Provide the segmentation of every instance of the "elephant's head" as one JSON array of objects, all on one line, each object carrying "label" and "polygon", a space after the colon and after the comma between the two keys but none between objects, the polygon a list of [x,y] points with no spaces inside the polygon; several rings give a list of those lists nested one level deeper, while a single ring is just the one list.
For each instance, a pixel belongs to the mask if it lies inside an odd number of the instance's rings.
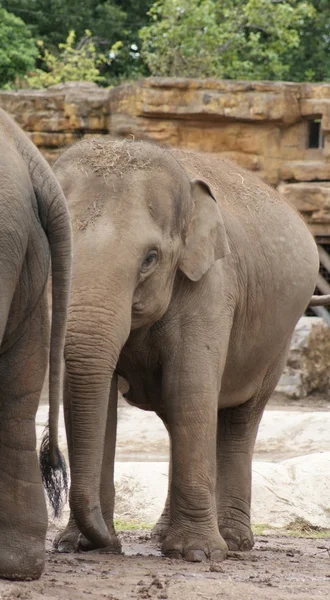
[{"label": "elephant's head", "polygon": [[100,474],[110,383],[121,351],[132,329],[149,325],[162,318],[169,306],[178,272],[195,282],[201,279],[217,260],[229,252],[224,223],[211,189],[204,181],[191,179],[171,153],[151,144],[112,141],[87,140],[74,146],[63,154],[54,166],[55,173],[68,200],[74,234],[74,253],[72,293],[65,355],[72,403],[74,448],[72,464],[71,506],[81,531],[95,544],[104,545],[108,544],[108,533],[102,518],[99,500]]}]

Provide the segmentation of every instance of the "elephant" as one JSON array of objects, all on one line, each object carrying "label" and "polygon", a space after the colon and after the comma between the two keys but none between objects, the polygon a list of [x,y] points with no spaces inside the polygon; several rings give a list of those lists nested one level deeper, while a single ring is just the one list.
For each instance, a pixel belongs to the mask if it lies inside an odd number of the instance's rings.
[{"label": "elephant", "polygon": [[214,155],[161,147],[146,141],[110,141],[105,138],[80,141],[62,154],[53,167],[68,202],[74,236],[72,288],[65,348],[64,407],[71,475],[69,524],[55,542],[60,551],[100,548],[110,552],[121,551],[114,527],[114,465],[118,380],[124,380],[129,387],[126,397],[131,404],[156,411],[169,431],[171,460],[170,492],[159,530],[162,536],[162,554],[192,561],[225,559],[228,549],[247,550],[254,544],[250,521],[252,454],[260,420],[283,369],[294,327],[310,302],[317,279],[319,261],[316,243],[299,213],[255,175]]},{"label": "elephant", "polygon": [[[32,142],[6,112],[0,109],[0,276],[1,285],[0,306],[0,552],[0,578],[28,580],[40,578],[45,562],[45,540],[48,521],[46,504],[36,449],[36,434],[35,419],[47,367],[49,366],[49,445],[45,439],[43,454],[49,467],[48,478],[52,479],[63,472],[62,457],[57,449],[55,455],[49,456],[50,448],[57,448],[57,427],[61,389],[61,376],[68,305],[71,280],[72,246],[72,233],[69,213],[64,195],[51,169]],[[47,288],[50,260],[52,283],[52,324],[50,330],[47,300]],[[55,490],[55,505],[59,500]]]}]

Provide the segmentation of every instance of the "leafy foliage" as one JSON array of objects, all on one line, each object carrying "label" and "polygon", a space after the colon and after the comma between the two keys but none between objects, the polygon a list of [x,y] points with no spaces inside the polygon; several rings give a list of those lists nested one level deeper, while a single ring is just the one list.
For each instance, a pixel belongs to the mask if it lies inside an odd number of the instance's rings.
[{"label": "leafy foliage", "polygon": [[[45,47],[56,56],[58,49],[58,45],[66,40],[70,30],[74,30],[77,40],[83,39],[86,28],[93,32],[93,42],[98,53],[102,53],[120,41],[122,45],[116,47],[116,52],[113,53],[111,61],[104,63],[100,69],[107,81],[116,80],[126,77],[137,76],[141,73],[147,74],[147,70],[140,57],[139,48],[140,43],[138,31],[141,26],[148,22],[147,12],[153,0],[96,0],[23,0],[3,0],[2,4],[6,9],[23,18],[30,27],[36,39],[43,41]],[[39,66],[45,68],[44,64],[40,62]]]},{"label": "leafy foliage", "polygon": [[330,4],[329,0],[311,0],[315,9],[314,18],[304,23],[300,30],[300,44],[291,50],[285,57],[289,65],[288,78],[293,81],[330,81]]},{"label": "leafy foliage", "polygon": [[284,78],[290,72],[290,66],[287,62],[289,50],[299,47],[300,40],[299,33],[300,29],[315,17],[315,10],[310,2],[295,0],[225,0],[220,3],[216,0],[158,0],[150,9],[149,14],[152,22],[140,30],[142,42],[142,54],[151,72],[157,74],[178,76],[211,77],[238,79],[275,79]]},{"label": "leafy foliage", "polygon": [[55,51],[60,43],[64,42],[70,30],[75,30],[77,39],[83,38],[86,28],[90,29],[95,36],[107,40],[108,47],[118,40],[118,34],[122,29],[125,19],[125,13],[121,7],[111,0],[100,0],[96,2],[91,0],[3,0],[2,4],[8,10],[21,17],[30,27],[36,37],[42,40],[50,50]]},{"label": "leafy foliage", "polygon": [[[44,0],[0,0],[0,73],[0,86],[12,81],[34,67],[39,44],[38,69],[34,74],[34,85],[48,85],[52,75],[53,79],[88,77],[105,85],[143,76],[148,74],[239,79],[277,79],[321,81],[330,80],[330,0],[155,0]],[[93,44],[85,55],[93,61],[82,66],[82,74],[73,54],[87,44],[85,36],[86,28],[94,33],[88,42]],[[71,30],[75,32],[75,37],[65,55],[64,46]]]},{"label": "leafy foliage", "polygon": [[74,47],[75,41],[75,33],[72,29],[69,34],[65,43],[59,43],[59,52],[57,56],[53,54],[43,47],[43,42],[38,42],[43,52],[43,59],[48,71],[38,69],[31,75],[26,78],[27,83],[31,87],[41,88],[67,81],[85,81],[101,82],[105,79],[100,74],[99,66],[106,62],[106,57],[102,54],[97,53],[90,30],[86,30],[84,38],[80,42],[77,47]]},{"label": "leafy foliage", "polygon": [[38,52],[37,46],[26,24],[19,18],[0,7],[0,87],[15,81],[17,77],[22,76],[30,69],[34,67]]}]

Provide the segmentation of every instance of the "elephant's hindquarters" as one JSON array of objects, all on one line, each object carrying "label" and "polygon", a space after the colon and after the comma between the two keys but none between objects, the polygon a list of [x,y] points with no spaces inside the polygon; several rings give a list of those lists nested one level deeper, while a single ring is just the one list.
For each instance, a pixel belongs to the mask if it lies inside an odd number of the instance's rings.
[{"label": "elephant's hindquarters", "polygon": [[5,155],[0,157],[0,220],[1,224],[0,245],[0,279],[1,283],[0,306],[0,515],[0,577],[12,579],[34,579],[41,576],[45,560],[45,540],[47,525],[47,513],[36,450],[35,417],[48,361],[49,327],[46,292],[49,263],[49,250],[46,238],[38,218],[33,190],[23,161],[7,145]]}]

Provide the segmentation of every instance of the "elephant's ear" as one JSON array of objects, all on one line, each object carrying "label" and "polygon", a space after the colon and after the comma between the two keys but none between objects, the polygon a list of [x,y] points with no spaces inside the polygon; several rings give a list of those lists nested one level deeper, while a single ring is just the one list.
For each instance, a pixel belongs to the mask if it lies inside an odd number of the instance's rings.
[{"label": "elephant's ear", "polygon": [[188,229],[181,259],[180,268],[185,275],[192,281],[198,281],[210,268],[217,260],[226,256],[230,251],[224,223],[216,200],[208,184],[201,180],[193,180],[191,183],[191,192],[193,200],[193,210]]}]

